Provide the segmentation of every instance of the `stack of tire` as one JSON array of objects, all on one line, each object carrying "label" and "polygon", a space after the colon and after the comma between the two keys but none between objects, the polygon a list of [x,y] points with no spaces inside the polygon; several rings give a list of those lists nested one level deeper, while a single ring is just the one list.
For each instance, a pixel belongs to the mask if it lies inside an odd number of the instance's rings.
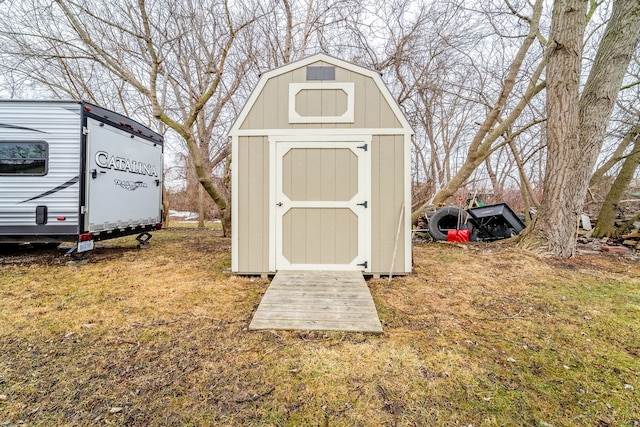
[{"label": "stack of tire", "polygon": [[472,226],[468,219],[468,215],[465,211],[453,206],[448,206],[436,210],[428,219],[428,226],[431,237],[436,240],[447,240],[447,235],[449,230],[472,230]]}]

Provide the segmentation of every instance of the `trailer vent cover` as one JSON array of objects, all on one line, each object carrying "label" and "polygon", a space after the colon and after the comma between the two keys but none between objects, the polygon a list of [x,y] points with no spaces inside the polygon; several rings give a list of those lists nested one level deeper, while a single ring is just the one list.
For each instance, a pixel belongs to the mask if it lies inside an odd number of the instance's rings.
[{"label": "trailer vent cover", "polygon": [[306,68],[307,72],[307,80],[324,80],[335,81],[335,67],[329,66],[310,66]]}]

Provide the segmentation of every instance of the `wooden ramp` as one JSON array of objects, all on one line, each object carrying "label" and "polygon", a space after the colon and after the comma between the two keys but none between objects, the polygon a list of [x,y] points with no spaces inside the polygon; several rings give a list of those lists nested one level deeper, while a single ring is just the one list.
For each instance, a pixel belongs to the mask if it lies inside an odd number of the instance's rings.
[{"label": "wooden ramp", "polygon": [[250,324],[249,329],[328,330],[379,333],[383,332],[372,297],[361,272],[351,271],[344,272],[326,271],[279,271],[268,288]]}]

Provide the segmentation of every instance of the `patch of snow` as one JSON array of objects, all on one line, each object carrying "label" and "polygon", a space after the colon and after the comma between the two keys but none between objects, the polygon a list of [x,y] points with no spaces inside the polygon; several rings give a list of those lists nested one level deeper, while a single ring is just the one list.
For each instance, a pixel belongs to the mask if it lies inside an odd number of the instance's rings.
[{"label": "patch of snow", "polygon": [[198,214],[193,212],[183,211],[169,210],[169,215],[170,217],[179,218],[183,220],[197,220],[198,218]]}]

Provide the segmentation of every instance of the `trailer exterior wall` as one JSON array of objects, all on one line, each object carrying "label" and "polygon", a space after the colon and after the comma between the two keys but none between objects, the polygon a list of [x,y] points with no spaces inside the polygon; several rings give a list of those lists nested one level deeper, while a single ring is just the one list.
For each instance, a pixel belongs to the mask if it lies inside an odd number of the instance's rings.
[{"label": "trailer exterior wall", "polygon": [[[131,119],[109,110],[80,101],[37,101],[1,100],[0,105],[0,242],[35,242],[74,241],[83,233],[91,232],[95,241],[154,230],[161,227],[162,207],[163,139],[159,134]],[[41,168],[42,146],[46,147],[45,167]],[[34,156],[39,156],[37,160],[30,159]]]},{"label": "trailer exterior wall", "polygon": [[[70,235],[77,234],[79,230],[79,214],[78,205],[80,189],[81,130],[80,103],[39,102],[22,102],[0,101],[0,141],[7,142],[44,141],[47,146],[47,173],[43,176],[33,176],[14,174],[0,174],[0,236],[23,235]],[[48,224],[36,225],[36,207],[42,205],[48,206]]]},{"label": "trailer exterior wall", "polygon": [[155,142],[146,140],[114,127],[89,117],[87,123],[86,211],[84,229],[93,233],[129,227],[154,225],[161,222],[162,146]]}]

